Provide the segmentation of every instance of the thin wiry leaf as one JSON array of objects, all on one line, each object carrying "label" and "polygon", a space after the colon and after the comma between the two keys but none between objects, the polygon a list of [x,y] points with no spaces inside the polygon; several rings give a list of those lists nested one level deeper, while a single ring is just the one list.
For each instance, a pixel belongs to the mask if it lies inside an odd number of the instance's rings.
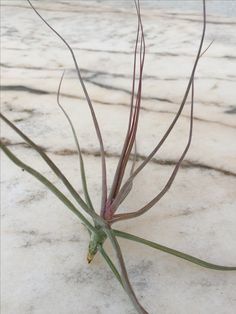
[{"label": "thin wiry leaf", "polygon": [[97,136],[99,142],[100,148],[101,157],[102,165],[102,193],[101,208],[104,208],[106,203],[107,197],[107,187],[106,168],[105,153],[104,146],[99,126],[93,106],[82,77],[80,71],[79,66],[77,61],[73,50],[66,40],[46,21],[36,9],[33,5],[30,0],[27,0],[29,4],[35,12],[43,22],[46,25],[52,30],[54,34],[62,40],[62,41],[67,47],[71,54],[76,70],[79,80],[87,101],[92,117]]},{"label": "thin wiry leaf", "polygon": [[236,270],[236,266],[225,266],[213,264],[195,257],[190,255],[170,248],[159,244],[155,242],[150,241],[128,233],[113,229],[114,234],[118,237],[120,237],[146,245],[159,250],[178,257],[203,267],[208,268],[215,270],[228,271],[234,271]]},{"label": "thin wiry leaf", "polygon": [[210,43],[201,54],[199,58],[200,59],[208,50],[214,42],[214,38]]},{"label": "thin wiry leaf", "polygon": [[164,187],[159,194],[155,197],[147,204],[140,209],[139,210],[128,213],[117,215],[116,214],[112,220],[113,224],[115,221],[124,220],[137,217],[145,213],[146,212],[156,204],[167,192],[170,188],[175,178],[183,160],[184,160],[190,146],[192,138],[193,124],[193,115],[194,95],[194,80],[192,83],[192,89],[191,106],[190,121],[190,125],[189,136],[187,144],[180,158],[176,164],[169,179]]},{"label": "thin wiry leaf", "polygon": [[115,276],[118,280],[122,286],[123,286],[121,278],[119,273],[117,269],[112,261],[101,244],[100,246],[99,244],[98,249],[99,251],[107,263],[114,274]]},{"label": "thin wiry leaf", "polygon": [[105,227],[104,231],[106,232],[107,236],[110,240],[113,247],[115,251],[118,263],[119,263],[120,269],[120,274],[122,282],[122,284],[125,290],[133,304],[135,308],[139,314],[148,314],[148,312],[142,307],[137,298],[133,290],[131,283],[130,283],[128,275],[123,257],[119,244],[114,234],[113,235],[113,230],[108,227]]},{"label": "thin wiry leaf", "polygon": [[[137,11],[138,22],[137,35],[135,45],[134,55],[133,76],[132,84],[131,101],[128,128],[126,136],[120,158],[117,167],[115,175],[111,189],[109,197],[109,202],[112,203],[117,193],[122,182],[126,167],[135,139],[138,123],[138,119],[139,115],[141,98],[142,78],[143,67],[144,63],[145,51],[145,44],[143,28],[142,24],[139,0],[137,4],[135,0],[136,11]],[[141,29],[141,33],[140,56],[140,64],[139,83],[138,90],[136,98],[135,111],[134,108],[135,80],[136,80],[137,55],[137,52],[139,39],[140,27]]]},{"label": "thin wiry leaf", "polygon": [[[126,152],[129,140],[130,129],[132,121],[133,111],[134,92],[135,86],[136,72],[137,44],[138,46],[139,31],[140,27],[139,22],[139,18],[138,21],[138,27],[136,41],[135,45],[134,58],[133,75],[133,79],[131,97],[131,102],[130,109],[129,122],[126,137],[123,146],[122,150],[117,167],[113,181],[110,192],[109,197],[109,202],[111,203],[113,199],[118,179],[120,174],[120,170],[125,153]],[[104,215],[104,211],[100,214]]]},{"label": "thin wiry leaf", "polygon": [[[155,203],[161,199],[168,190],[173,182],[174,180],[181,163],[185,156],[190,146],[191,142],[192,135],[193,121],[193,113],[192,108],[193,110],[194,94],[194,79],[192,82],[192,89],[191,104],[192,106],[191,111],[192,115],[190,115],[190,130],[189,141],[185,150],[182,156],[173,171],[172,174],[163,190],[158,195],[155,201]],[[133,182],[128,180],[124,185],[122,188],[120,193],[114,201],[113,204],[115,211],[118,207],[128,195],[132,188]],[[113,223],[120,220],[125,220],[127,219],[136,217],[147,211],[150,207],[143,210],[137,211],[132,213],[128,213],[121,215],[117,215],[109,222]],[[205,54],[212,44],[213,44],[214,40],[212,40],[205,50],[200,55],[199,59]],[[134,168],[134,163],[131,170],[131,176],[132,176]],[[135,144],[136,146],[136,141]]]},{"label": "thin wiry leaf", "polygon": [[[111,206],[111,211],[115,212],[118,207],[119,207],[129,194],[131,192],[133,185],[133,181],[128,181],[126,185],[123,189],[123,193],[119,194],[115,200],[113,202]],[[131,176],[134,171],[134,170],[137,158],[137,145],[135,140],[134,150],[134,154],[132,164],[130,171],[130,174]]]},{"label": "thin wiry leaf", "polygon": [[[189,92],[192,86],[192,95],[193,93],[193,85],[194,77],[197,65],[199,60],[201,56],[202,48],[205,36],[206,26],[206,11],[205,0],[203,0],[203,27],[202,34],[198,51],[192,71],[192,73],[183,99],[180,107],[176,115],[168,129],[156,147],[151,153],[141,164],[134,172],[130,177],[125,183],[118,194],[125,193],[122,191],[126,188],[125,186],[128,181],[132,181],[135,177],[144,167],[152,158],[162,145],[165,141],[173,128],[176,122],[177,122],[186,102]],[[191,137],[189,137],[188,143],[179,161],[176,165],[173,171],[171,176],[163,190],[150,202],[140,210],[125,214],[115,215],[111,221],[114,222],[119,220],[123,220],[136,217],[144,213],[154,205],[155,205],[158,200],[166,193],[171,185],[176,175],[181,163],[185,156],[188,150],[189,146],[191,142]],[[190,135],[192,132],[190,130]]]},{"label": "thin wiry leaf", "polygon": [[139,76],[139,80],[138,91],[136,99],[135,109],[129,136],[129,141],[125,155],[123,159],[122,166],[120,170],[120,173],[115,192],[113,196],[114,199],[120,189],[125,171],[134,143],[136,137],[139,119],[140,109],[141,104],[142,86],[143,72],[145,56],[145,41],[143,27],[141,17],[139,2],[138,1],[138,5],[135,1],[135,3],[138,17],[140,22],[141,32],[140,54],[140,58],[139,63],[140,63]]},{"label": "thin wiry leaf", "polygon": [[95,232],[96,233],[97,231],[91,224],[83,215],[70,201],[61,191],[44,176],[37,171],[26,164],[16,157],[14,153],[13,153],[8,149],[6,145],[1,142],[0,143],[0,147],[9,158],[13,162],[19,167],[29,173],[37,179],[43,184],[53,193],[78,217],[91,232]]},{"label": "thin wiry leaf", "polygon": [[15,125],[7,119],[4,115],[0,113],[0,118],[1,118],[20,136],[36,151],[39,153],[39,154],[44,160],[52,170],[64,184],[68,190],[81,207],[89,214],[95,217],[94,214],[83,200],[79,195],[75,189],[61,171],[55,164],[37,144],[36,144],[27,136]]},{"label": "thin wiry leaf", "polygon": [[[137,4],[135,0],[135,5],[141,29],[141,37],[139,61],[140,65],[139,74],[139,80],[138,91],[136,99],[136,103],[135,108],[134,115],[132,123],[130,130],[130,134],[129,145],[127,149],[126,155],[123,162],[125,167],[128,160],[134,144],[136,137],[137,129],[139,118],[141,100],[142,88],[143,71],[146,47],[145,46],[145,40],[144,33],[141,16],[139,0]],[[121,179],[122,181],[122,176]]]},{"label": "thin wiry leaf", "polygon": [[135,137],[134,148],[133,160],[132,165],[130,170],[130,174],[131,176],[134,172],[135,166],[137,159],[137,142]]},{"label": "thin wiry leaf", "polygon": [[139,62],[140,64],[139,75],[139,79],[138,92],[137,94],[135,107],[133,120],[132,123],[130,130],[129,141],[127,148],[127,149],[123,162],[119,179],[117,186],[117,192],[114,196],[117,194],[120,188],[123,178],[128,160],[130,156],[136,137],[139,119],[140,109],[141,103],[142,87],[143,71],[145,56],[145,41],[143,28],[139,3],[139,0],[137,4],[135,0],[136,12],[137,10],[137,15],[139,19],[141,29],[141,33],[140,54],[140,58]]},{"label": "thin wiry leaf", "polygon": [[62,111],[66,118],[71,128],[74,139],[77,149],[79,157],[80,165],[81,178],[83,187],[83,191],[85,196],[86,203],[90,209],[94,211],[94,208],[91,201],[88,190],[84,164],[82,153],[80,148],[79,141],[77,136],[72,122],[69,116],[63,107],[60,102],[60,94],[61,86],[65,71],[64,73],[63,71],[59,85],[57,95],[57,103],[59,107]]}]

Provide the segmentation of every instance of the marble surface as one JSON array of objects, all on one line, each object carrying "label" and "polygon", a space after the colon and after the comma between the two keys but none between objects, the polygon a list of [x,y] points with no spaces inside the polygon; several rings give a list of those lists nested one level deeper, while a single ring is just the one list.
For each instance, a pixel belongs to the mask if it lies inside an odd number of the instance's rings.
[{"label": "marble surface", "polygon": [[[134,221],[118,223],[119,228],[218,264],[236,265],[236,118],[236,51],[236,19],[209,15],[205,47],[214,39],[214,43],[200,62],[196,75],[194,134],[191,148],[171,190],[157,205],[144,216]],[[86,258],[88,235],[81,223],[49,192],[37,181],[17,168],[6,157],[2,155],[2,314],[75,314],[79,313],[98,314],[131,314],[135,313],[128,299],[99,255],[95,259],[91,265],[87,265]],[[41,22],[25,1],[2,0],[2,111],[26,133],[42,146],[81,193],[79,164],[70,130],[56,103],[56,93],[62,70],[67,69],[62,89],[62,102],[75,123],[83,149],[91,194],[95,204],[100,204],[101,177],[98,145],[92,125],[90,114],[76,76],[71,57],[63,45]],[[73,46],[100,123],[106,148],[109,180],[113,176],[127,125],[131,85],[132,57],[136,28],[136,18],[133,6],[103,1],[40,1],[37,5],[43,15]],[[145,30],[147,49],[144,74],[143,98],[137,146],[140,161],[147,155],[160,138],[177,111],[185,90],[200,38],[201,16],[196,12],[181,12],[146,6],[143,0],[143,21]],[[200,314],[234,314],[236,310],[236,273],[211,271],[131,242],[120,240],[133,286],[141,302],[151,314]],[[174,131],[163,148],[136,180],[134,189],[124,205],[125,210],[138,209],[155,195],[164,185],[187,140],[189,121],[189,102]],[[39,169],[61,188],[62,186],[33,150],[28,148],[16,134],[3,124],[1,135],[15,153],[23,159]],[[112,254],[112,248],[106,243],[107,250]]]}]

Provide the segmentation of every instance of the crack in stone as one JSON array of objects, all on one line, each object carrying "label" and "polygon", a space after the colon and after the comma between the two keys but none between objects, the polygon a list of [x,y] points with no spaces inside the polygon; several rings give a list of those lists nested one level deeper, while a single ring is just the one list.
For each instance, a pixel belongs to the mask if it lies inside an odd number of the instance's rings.
[{"label": "crack in stone", "polygon": [[[84,48],[74,48],[74,50],[83,51],[94,52],[101,53],[120,54],[129,55],[133,55],[134,53],[133,51],[113,50],[102,49]],[[152,55],[162,57],[187,57],[192,58],[196,56],[194,55],[188,54],[180,52],[180,53],[163,52],[151,51],[146,51],[145,55]],[[236,56],[232,55],[214,56],[206,55],[205,58],[220,59],[236,60]]]},{"label": "crack in stone", "polygon": [[[227,176],[229,176],[236,177],[236,173],[232,171],[228,170],[202,163],[194,161],[188,160],[184,160],[181,165],[181,168],[186,169],[192,169],[197,168],[202,170],[206,170],[215,171]],[[67,156],[76,155],[78,154],[76,150],[66,149],[64,149],[53,151],[44,147],[40,146],[41,149],[45,152],[61,156]],[[152,163],[165,166],[175,166],[177,162],[176,160],[168,159],[159,159],[155,157],[150,160],[151,164]],[[16,143],[14,143],[11,141],[3,137],[3,141],[5,145],[14,146],[23,146],[26,148],[31,148],[28,144],[20,142]],[[99,157],[101,156],[100,151],[90,151],[83,149],[82,148],[82,153],[86,156]],[[108,158],[119,158],[121,154],[106,151],[104,155]],[[145,160],[147,156],[141,154],[137,154],[137,161],[142,160],[141,161]],[[132,154],[131,157],[129,158],[132,158]]]},{"label": "crack in stone", "polygon": [[[131,15],[136,17],[136,13],[132,11],[124,10],[114,10],[114,8],[110,9],[109,7],[105,7],[101,10],[97,9],[95,10],[94,6],[81,6],[79,10],[74,8],[71,10],[66,9],[68,8],[63,7],[60,9],[40,7],[41,8],[36,8],[42,11],[47,11],[69,13],[76,13],[74,14],[83,13],[85,12],[83,11],[96,13],[98,14],[102,12],[102,13],[106,14],[115,13],[122,14]],[[185,16],[181,17],[180,14],[172,13],[157,14],[157,12],[155,12],[155,16],[158,16],[165,19],[177,19],[177,20],[190,22],[197,23],[202,23],[202,19],[198,19],[186,18]],[[232,21],[207,20],[207,24],[226,25],[236,25],[236,22]],[[8,5],[10,4],[4,5],[3,4],[0,6],[5,7],[14,7],[33,10],[30,8],[32,7],[21,5]],[[151,13],[147,14],[143,12],[141,16],[151,17]]]},{"label": "crack in stone", "polygon": [[[26,92],[44,95],[57,95],[57,93],[52,91],[47,91],[33,88],[22,85],[2,85],[1,87],[0,85],[0,90],[5,91],[15,91]],[[97,83],[87,78],[84,78],[84,81],[86,81],[92,84],[96,85],[100,87],[118,91],[122,91],[130,95],[131,95],[131,92],[127,90],[116,87],[113,87],[108,85]],[[169,103],[177,105],[176,104],[175,102],[165,98],[152,97],[142,96],[142,100],[160,101]],[[85,98],[84,97],[72,95],[64,93],[61,93],[61,96],[63,96],[74,99],[78,99],[85,100]],[[213,102],[209,102],[211,103],[204,102],[204,105],[211,106],[222,107],[219,103]],[[93,101],[98,103],[101,104],[111,104],[113,103],[98,100],[94,99],[92,99]],[[130,107],[129,106],[129,105],[122,103],[114,103],[114,105],[121,105]],[[146,111],[152,111],[149,109],[145,108]],[[143,106],[141,109],[144,110]]]},{"label": "crack in stone", "polygon": [[[9,85],[7,86],[0,86],[0,89],[6,91],[11,91],[9,90],[18,91],[33,93],[41,95],[57,95],[57,93],[55,92],[41,90],[19,85]],[[194,116],[194,120],[206,123],[211,123],[220,125],[226,127],[235,129],[236,127],[232,125],[231,125],[218,121],[209,120],[201,118]],[[175,112],[164,110],[156,110],[149,108],[147,108],[142,106],[139,108],[143,111],[150,113],[156,113],[175,114]],[[103,105],[112,105],[121,106],[129,108],[130,106],[129,104],[123,103],[114,103],[92,99],[93,102]],[[68,98],[84,100],[85,98],[78,96],[70,95],[65,93],[61,93],[61,96],[67,97]],[[235,108],[224,111],[224,113],[231,114],[235,113]],[[23,112],[31,113],[30,117],[31,116],[32,116],[33,111],[30,109],[27,109],[20,111]],[[18,119],[14,120],[14,122],[20,122],[26,120],[23,118]],[[167,100],[160,98],[151,99],[165,102]],[[189,118],[188,115],[182,114],[181,113],[181,117]],[[9,111],[13,111],[12,107]],[[170,103],[174,104],[176,103],[172,102]],[[211,104],[215,105],[214,103]]]},{"label": "crack in stone", "polygon": [[[44,11],[65,13],[75,13],[75,14],[87,12],[98,13],[96,14],[103,13],[109,14],[112,13],[127,14],[131,15],[136,16],[136,13],[127,11],[121,10],[108,9],[108,7],[103,7],[102,11],[98,6],[95,11],[95,9],[94,6],[86,6],[82,5],[81,7],[80,5],[80,9],[75,9],[75,7],[72,9],[71,10],[64,7],[58,9],[53,8],[37,7],[37,10]],[[3,4],[0,6],[5,7],[15,7],[23,9],[28,9],[32,10],[33,9],[29,6],[19,5],[8,5],[10,4],[4,5]]]},{"label": "crack in stone", "polygon": [[21,91],[30,93],[37,94],[41,95],[50,94],[50,92],[43,90],[33,88],[21,85],[1,85],[0,88],[1,91]]},{"label": "crack in stone", "polygon": [[224,111],[225,113],[230,114],[236,114],[236,107],[232,107],[234,108],[230,108],[229,110]]},{"label": "crack in stone", "polygon": [[[221,21],[217,21],[209,20],[208,19],[207,24],[223,25],[236,25],[236,22],[231,22]],[[184,18],[178,17],[176,17],[174,18],[179,20],[193,22],[202,23],[202,20],[194,19]]]},{"label": "crack in stone", "polygon": [[19,204],[27,205],[28,204],[37,202],[42,200],[46,195],[46,191],[37,191],[37,192],[29,194],[30,195],[27,195],[22,199],[17,202]]},{"label": "crack in stone", "polygon": [[[21,146],[25,148],[31,149],[31,147],[28,143],[24,142],[13,142],[5,137],[1,137],[0,139],[3,144],[7,146]],[[48,150],[44,147],[39,145],[37,145],[42,151],[46,152]]]},{"label": "crack in stone", "polygon": [[[128,90],[124,88],[112,86],[112,85],[105,84],[96,82],[96,81],[90,79],[86,79],[84,80],[92,84],[100,87],[103,88],[110,90],[123,92],[129,95],[133,94]],[[155,100],[170,103],[175,103],[169,99],[165,98],[156,97],[144,96],[142,94],[142,99],[149,100]]]},{"label": "crack in stone", "polygon": [[76,236],[68,237],[67,239],[59,238],[55,238],[51,237],[48,233],[42,234],[33,230],[27,231],[23,230],[18,232],[16,232],[22,235],[23,237],[27,236],[27,237],[24,242],[20,247],[25,248],[29,248],[38,245],[46,244],[51,245],[57,244],[57,243],[61,244],[67,242],[77,243],[80,242],[80,237]]},{"label": "crack in stone", "polygon": [[[229,128],[236,129],[236,126],[230,125],[219,121],[209,120],[208,120],[201,118],[195,116],[194,119],[194,120],[206,123],[210,123],[219,125],[225,127]],[[161,110],[155,111],[157,110],[153,110],[149,109],[151,110],[146,110],[151,112],[162,113],[171,114],[175,115],[177,113],[170,111],[165,110]],[[185,117],[185,118],[189,119],[189,116],[185,114],[184,115],[182,112],[181,117]],[[225,113],[236,113],[234,112],[228,112],[228,111]]]},{"label": "crack in stone", "polygon": [[[222,173],[222,174],[230,176],[236,177],[236,173],[233,172],[228,170],[216,167],[215,167],[197,162],[188,160],[184,160],[182,164],[181,163],[181,167],[186,169],[191,168],[198,168],[204,170],[211,170]],[[155,158],[152,158],[150,162],[161,165],[166,166],[172,166],[176,165],[177,161],[176,160],[166,159],[158,159],[154,157]],[[77,154],[77,151],[66,149],[67,150],[62,150],[50,152],[55,154],[58,155],[72,155]],[[99,157],[101,152],[97,151],[92,152],[82,149],[82,153],[85,155],[91,155],[95,157]],[[107,152],[105,153],[106,157],[117,158],[121,156],[117,153],[113,153]],[[147,156],[139,154],[137,154],[137,160],[145,160]]]},{"label": "crack in stone", "polygon": [[[132,75],[126,74],[128,75],[118,73],[101,71],[97,70],[98,71],[93,71],[88,69],[82,68],[80,68],[81,74],[85,74],[89,76],[83,79],[86,81],[86,80],[93,83],[94,83],[94,79],[98,78],[101,76],[109,77],[113,78],[117,78],[132,79]],[[49,71],[54,71],[58,72],[61,71],[61,68],[48,68],[32,66],[22,65],[11,65],[4,63],[0,63],[0,66],[5,68],[22,69],[30,70]],[[189,78],[187,77],[176,77],[162,78],[157,76],[151,75],[147,75],[143,74],[143,80],[151,80],[149,79],[156,81],[173,81],[186,80]],[[236,78],[235,76],[231,76],[227,78],[213,77],[201,77],[195,76],[195,80],[205,80],[224,81],[235,82]],[[76,73],[76,71],[72,68],[67,70],[67,72],[72,72]],[[236,55],[234,58],[236,59]]]}]

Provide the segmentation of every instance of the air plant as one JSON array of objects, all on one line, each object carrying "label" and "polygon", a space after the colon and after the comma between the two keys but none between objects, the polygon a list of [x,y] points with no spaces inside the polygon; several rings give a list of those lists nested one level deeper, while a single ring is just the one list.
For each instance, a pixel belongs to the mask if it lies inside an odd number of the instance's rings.
[{"label": "air plant", "polygon": [[[14,124],[1,113],[1,119],[17,133],[30,147],[36,151],[63,183],[78,205],[73,204],[54,184],[38,171],[22,161],[11,151],[2,140],[1,147],[5,154],[18,166],[36,178],[43,184],[69,209],[76,215],[88,230],[90,237],[87,259],[90,264],[97,252],[100,253],[129,297],[138,314],[148,313],[140,303],[130,283],[121,248],[117,239],[119,237],[152,247],[206,268],[223,271],[229,271],[236,270],[236,266],[231,267],[216,265],[170,248],[122,231],[116,230],[113,225],[119,221],[138,217],[144,214],[156,204],[168,191],[172,185],[191,144],[193,124],[194,90],[194,77],[199,60],[208,48],[203,51],[203,46],[206,28],[206,7],[205,0],[203,0],[203,28],[198,50],[183,99],[175,116],[161,140],[146,158],[141,162],[139,166],[135,167],[136,157],[136,137],[139,119],[142,96],[142,83],[145,55],[145,40],[139,0],[134,0],[135,9],[137,14],[137,31],[134,52],[132,87],[128,127],[123,146],[117,166],[113,181],[108,194],[105,151],[102,136],[93,105],[81,75],[80,69],[72,48],[69,44],[41,15],[29,0],[27,0],[30,6],[47,27],[66,45],[71,54],[75,66],[76,72],[92,116],[93,122],[100,147],[102,174],[101,203],[99,214],[90,198],[83,158],[78,138],[71,120],[60,102],[60,92],[64,74],[63,72],[58,88],[57,99],[58,106],[64,114],[70,126],[78,152],[84,196],[83,199],[62,172],[43,150]],[[160,149],[172,131],[182,112],[189,95],[191,96],[191,106],[188,141],[183,151],[163,189],[150,201],[143,207],[127,213],[118,213],[120,206],[132,189],[134,179],[143,169]],[[104,248],[104,241],[110,241],[116,256],[115,264]],[[128,179],[124,182],[124,176],[127,171],[128,162],[131,158],[134,149],[132,167]],[[138,76],[138,84],[135,82]]]}]

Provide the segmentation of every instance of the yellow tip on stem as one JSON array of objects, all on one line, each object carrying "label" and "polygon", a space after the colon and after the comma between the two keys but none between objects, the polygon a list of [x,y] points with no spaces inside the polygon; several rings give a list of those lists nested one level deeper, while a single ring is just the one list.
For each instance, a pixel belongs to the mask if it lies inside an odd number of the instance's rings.
[{"label": "yellow tip on stem", "polygon": [[94,257],[94,255],[93,255],[89,253],[88,252],[87,259],[88,263],[90,264],[92,261]]}]

